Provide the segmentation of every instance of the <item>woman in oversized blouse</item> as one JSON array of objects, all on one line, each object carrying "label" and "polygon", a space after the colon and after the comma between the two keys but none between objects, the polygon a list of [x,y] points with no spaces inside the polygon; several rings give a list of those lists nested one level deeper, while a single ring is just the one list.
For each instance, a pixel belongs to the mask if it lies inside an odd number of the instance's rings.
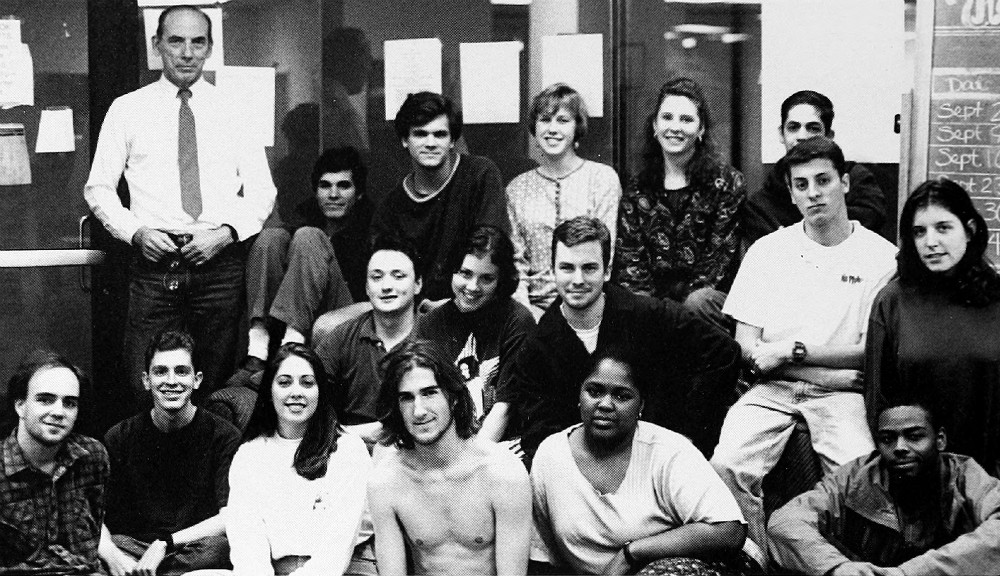
[{"label": "woman in oversized blouse", "polygon": [[866,403],[870,421],[874,419],[887,399],[902,391],[927,397],[938,406],[948,437],[949,451],[974,457],[989,473],[1000,476],[1000,278],[985,256],[990,234],[985,221],[961,186],[945,179],[924,182],[908,197],[901,214],[899,227],[902,243],[898,259],[898,275],[878,294],[871,313],[866,345],[865,383]]},{"label": "woman in oversized blouse", "polygon": [[713,301],[717,316],[721,317],[721,305],[738,263],[738,227],[739,213],[746,196],[742,174],[716,156],[710,135],[711,124],[707,102],[698,84],[688,78],[677,78],[663,85],[648,123],[643,168],[623,192],[619,210],[618,237],[614,270],[615,281],[636,293],[675,300],[697,308],[706,300]]}]

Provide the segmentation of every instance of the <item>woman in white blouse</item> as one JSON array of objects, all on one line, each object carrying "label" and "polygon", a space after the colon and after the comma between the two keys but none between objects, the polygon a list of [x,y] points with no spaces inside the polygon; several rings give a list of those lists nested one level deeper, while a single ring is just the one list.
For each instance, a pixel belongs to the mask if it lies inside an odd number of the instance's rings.
[{"label": "woman in white blouse", "polygon": [[230,469],[230,495],[225,518],[235,576],[376,574],[371,539],[373,533],[366,501],[366,484],[373,465],[362,439],[342,431],[332,406],[332,390],[320,360],[312,350],[299,344],[282,345],[264,374],[260,393],[242,445],[236,453]]},{"label": "woman in white blouse", "polygon": [[538,167],[514,178],[507,186],[508,208],[516,257],[520,275],[520,284],[515,297],[524,304],[531,304],[537,317],[556,297],[556,289],[551,267],[551,244],[553,231],[560,222],[582,215],[600,219],[609,229],[614,247],[621,187],[620,180],[614,169],[604,164],[583,159],[576,152],[579,142],[587,133],[587,109],[579,93],[565,84],[557,83],[548,87],[534,98],[527,126],[539,147]]}]

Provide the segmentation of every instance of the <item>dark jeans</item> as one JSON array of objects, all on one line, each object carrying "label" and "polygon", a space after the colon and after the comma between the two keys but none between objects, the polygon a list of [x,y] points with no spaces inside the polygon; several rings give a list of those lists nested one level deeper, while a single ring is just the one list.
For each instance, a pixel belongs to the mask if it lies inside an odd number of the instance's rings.
[{"label": "dark jeans", "polygon": [[194,367],[204,373],[203,383],[195,393],[196,404],[224,383],[234,370],[239,323],[243,309],[245,254],[242,244],[233,244],[224,249],[210,261],[200,266],[190,266],[178,257],[168,257],[158,262],[149,262],[136,250],[132,260],[128,319],[126,325],[124,351],[125,374],[133,394],[129,400],[133,414],[149,405],[149,393],[144,390],[141,377],[145,368],[145,350],[151,339],[159,332],[169,329],[184,329],[190,333],[195,342]]}]

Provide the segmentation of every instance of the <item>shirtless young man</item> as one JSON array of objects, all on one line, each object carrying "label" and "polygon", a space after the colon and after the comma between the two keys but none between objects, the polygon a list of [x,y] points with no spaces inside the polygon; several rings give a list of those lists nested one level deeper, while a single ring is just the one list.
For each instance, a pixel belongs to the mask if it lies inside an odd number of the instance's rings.
[{"label": "shirtless young man", "polygon": [[[369,501],[375,526],[379,574],[526,574],[531,530],[531,492],[527,472],[516,456],[501,446],[476,437],[474,405],[457,368],[429,341],[406,342],[387,357],[380,406],[385,442],[399,449],[384,456],[369,484]],[[407,550],[413,563],[407,567]]]}]

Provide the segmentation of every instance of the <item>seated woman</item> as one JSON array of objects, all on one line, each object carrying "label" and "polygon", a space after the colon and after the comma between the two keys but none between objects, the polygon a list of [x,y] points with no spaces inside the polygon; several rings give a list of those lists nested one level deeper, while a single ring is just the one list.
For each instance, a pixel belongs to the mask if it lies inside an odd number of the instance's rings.
[{"label": "seated woman", "polygon": [[575,153],[580,141],[587,133],[588,112],[580,94],[565,84],[557,83],[546,88],[534,98],[529,115],[528,129],[538,146],[538,167],[514,178],[507,186],[508,208],[520,277],[520,285],[516,295],[520,302],[532,305],[536,318],[557,297],[552,269],[551,239],[555,227],[561,222],[582,215],[598,218],[608,227],[614,247],[621,187],[617,173],[610,166],[581,158]]},{"label": "seated woman", "polygon": [[371,539],[373,533],[366,502],[366,484],[373,465],[362,439],[342,432],[332,407],[331,391],[321,361],[310,348],[291,342],[280,347],[265,371],[261,390],[242,445],[234,457],[229,473],[230,493],[226,515],[226,524],[235,576],[376,574]]},{"label": "seated woman", "polygon": [[508,387],[515,358],[528,334],[535,326],[534,318],[526,307],[511,297],[517,285],[518,274],[514,264],[514,250],[510,239],[494,226],[482,226],[473,230],[466,244],[464,259],[453,267],[452,286],[454,297],[421,317],[416,328],[417,338],[431,340],[443,346],[448,357],[454,359],[465,379],[476,406],[477,416],[484,419],[479,435],[496,442],[511,435],[508,425],[511,415],[511,400]]},{"label": "seated woman", "polygon": [[735,324],[721,312],[725,294],[738,266],[740,212],[746,196],[742,174],[719,157],[712,144],[708,103],[699,85],[689,78],[676,78],[663,85],[647,125],[643,168],[623,193],[619,211],[618,238],[614,269],[615,281],[634,292],[681,302],[707,320],[732,332]]},{"label": "seated woman", "polygon": [[596,356],[593,368],[580,387],[579,402],[582,423],[547,437],[538,448],[531,471],[535,524],[540,540],[533,543],[532,559],[555,565],[559,573],[598,574],[632,574],[644,566],[642,574],[682,574],[737,573],[754,568],[748,557],[740,553],[747,530],[735,499],[700,452],[684,436],[640,420],[646,388],[635,380],[624,352],[612,350]]},{"label": "seated woman", "polygon": [[865,377],[866,405],[870,421],[885,407],[885,399],[905,389],[931,398],[946,421],[949,451],[974,457],[990,474],[1000,475],[1000,285],[1000,278],[985,255],[990,233],[984,219],[962,187],[948,179],[926,181],[915,189],[902,208],[899,229],[902,241],[898,259],[898,275],[878,294],[871,312],[866,347]]}]

